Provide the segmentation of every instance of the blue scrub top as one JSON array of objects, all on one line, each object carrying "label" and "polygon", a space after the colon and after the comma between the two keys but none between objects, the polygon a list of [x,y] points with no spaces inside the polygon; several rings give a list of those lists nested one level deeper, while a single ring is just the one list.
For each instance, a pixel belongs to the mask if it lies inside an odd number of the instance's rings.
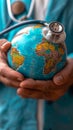
[{"label": "blue scrub top", "polygon": [[[37,118],[36,113],[37,115],[37,100],[31,99],[23,99],[19,97],[16,93],[16,89],[14,88],[8,87],[1,83],[0,84],[0,130],[38,130]],[[65,95],[55,102],[52,103],[47,101],[44,102],[44,110],[43,114],[44,122],[43,130],[73,130],[73,93],[71,88]],[[67,51],[69,57],[73,58],[73,0],[50,0],[50,2],[46,11],[46,14],[45,19],[47,22],[56,21],[62,22],[64,24],[66,33],[67,35],[66,41]],[[0,11],[0,31],[1,31],[5,28],[6,24],[9,19],[9,18],[6,5],[6,0],[0,0],[0,6],[1,4]],[[11,41],[16,32],[21,28],[17,28],[4,36],[4,38],[9,39],[7,40]],[[31,0],[22,0],[25,4],[26,5],[26,9],[29,10],[29,8]],[[30,19],[32,19],[34,18],[34,14],[33,14]],[[11,0],[11,4],[12,3],[16,0]],[[22,14],[22,15],[26,14],[26,12]],[[14,24],[13,21],[12,24]],[[18,17],[20,17],[19,15]]]}]

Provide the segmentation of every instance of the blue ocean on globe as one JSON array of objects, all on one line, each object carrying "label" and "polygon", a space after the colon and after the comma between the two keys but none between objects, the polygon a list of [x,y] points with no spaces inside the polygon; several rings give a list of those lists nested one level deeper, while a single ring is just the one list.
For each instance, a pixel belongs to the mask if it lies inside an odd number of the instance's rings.
[{"label": "blue ocean on globe", "polygon": [[24,28],[21,30],[16,34],[11,42],[11,47],[7,54],[8,62],[9,66],[15,70],[21,73],[27,78],[31,78],[41,80],[45,80],[52,79],[53,76],[61,70],[65,66],[66,62],[66,50],[65,43],[61,43],[57,44],[55,43],[51,43],[45,39],[42,33],[42,30],[44,27],[45,26],[38,24],[30,26]]}]

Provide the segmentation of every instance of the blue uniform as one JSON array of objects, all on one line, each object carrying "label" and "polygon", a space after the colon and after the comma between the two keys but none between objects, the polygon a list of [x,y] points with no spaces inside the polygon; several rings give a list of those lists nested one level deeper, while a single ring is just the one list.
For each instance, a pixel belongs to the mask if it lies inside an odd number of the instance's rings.
[{"label": "blue uniform", "polygon": [[[19,97],[16,93],[16,89],[14,88],[8,87],[1,83],[0,84],[0,130],[38,130],[37,116],[37,102],[39,101],[32,99],[23,99]],[[44,123],[43,130],[73,130],[73,98],[72,89],[70,89],[65,95],[55,102],[51,103],[47,101],[44,101],[44,108],[43,115]],[[50,0],[50,2],[47,9],[45,19],[48,22],[54,21],[58,21],[64,24],[66,33],[67,34],[66,43],[68,56],[73,58],[73,0]],[[2,31],[4,29],[9,18],[7,11],[6,4],[6,0],[0,0],[0,31]],[[20,29],[18,28],[14,30],[5,35],[4,38],[9,39],[7,40],[11,41],[16,32]],[[28,11],[30,4],[31,0],[21,0],[25,3],[27,9]],[[34,19],[34,14],[31,15],[33,16],[29,19]],[[12,3],[16,0],[11,0],[11,4]],[[23,14],[21,15],[24,15],[24,12]],[[12,24],[14,24],[13,21]],[[20,17],[19,15],[18,17]],[[26,14],[26,11],[25,13]]]}]

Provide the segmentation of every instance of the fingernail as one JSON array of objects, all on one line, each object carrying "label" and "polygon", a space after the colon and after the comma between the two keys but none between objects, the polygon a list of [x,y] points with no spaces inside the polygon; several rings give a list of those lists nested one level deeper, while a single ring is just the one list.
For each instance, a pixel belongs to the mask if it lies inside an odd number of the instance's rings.
[{"label": "fingernail", "polygon": [[20,87],[23,88],[24,86],[23,82],[22,84],[21,82]]},{"label": "fingernail", "polygon": [[63,84],[63,78],[60,74],[58,77],[57,75],[54,79],[55,84],[59,85]]},{"label": "fingernail", "polygon": [[20,96],[21,92],[21,90],[20,87],[17,91],[17,95],[18,93]]}]

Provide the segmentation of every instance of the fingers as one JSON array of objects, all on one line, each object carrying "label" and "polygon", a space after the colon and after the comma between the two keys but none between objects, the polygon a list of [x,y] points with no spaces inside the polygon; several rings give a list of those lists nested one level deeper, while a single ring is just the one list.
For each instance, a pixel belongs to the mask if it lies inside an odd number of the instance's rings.
[{"label": "fingers", "polygon": [[53,80],[44,81],[40,80],[26,79],[26,80],[20,83],[20,87],[23,88],[27,88],[35,90],[37,90],[45,92],[54,91],[54,90],[63,89],[64,86],[60,86],[56,85],[51,81]]},{"label": "fingers", "polygon": [[11,43],[7,41],[7,42],[4,43],[1,47],[1,51],[5,52],[6,53],[11,46]]},{"label": "fingers", "polygon": [[66,67],[64,69],[54,76],[53,80],[56,85],[62,85],[66,83],[67,82],[71,81],[71,79],[73,83],[73,59],[68,59],[68,61]]},{"label": "fingers", "polygon": [[25,88],[29,88],[30,89],[44,91],[48,91],[49,87],[51,84],[49,81],[49,86],[47,86],[47,81],[43,81],[30,79],[26,79],[25,81],[21,82],[20,87]]},{"label": "fingers", "polygon": [[23,81],[24,80],[24,76],[18,72],[16,71],[15,71],[6,65],[4,64],[3,66],[3,63],[1,67],[0,65],[0,76],[6,77],[6,78],[19,81]]},{"label": "fingers", "polygon": [[[20,85],[21,88],[18,89],[17,92],[19,95],[25,98],[29,98],[44,99],[54,101],[58,99],[62,96],[68,91],[69,87],[73,82],[73,59],[69,59],[66,67],[60,72],[55,76],[54,75],[53,81],[50,80],[46,81],[42,81],[30,79],[26,79],[26,80],[21,82]],[[59,82],[55,79],[58,77],[60,81],[61,82]],[[63,77],[61,78],[59,78],[59,76]],[[58,82],[57,84],[56,81]]]},{"label": "fingers", "polygon": [[11,43],[6,40],[7,39],[4,39],[0,40],[0,62],[2,62],[7,63],[7,59],[6,54],[8,50],[11,46]]},{"label": "fingers", "polygon": [[6,61],[7,57],[6,59],[6,54],[5,54],[10,47],[11,46],[10,41],[9,43],[6,39],[2,39],[1,41],[0,39],[0,47],[1,51],[0,56],[0,76],[1,76],[5,77],[9,79],[15,80],[19,81],[17,80],[22,81],[24,79],[23,75],[17,72],[10,68],[7,64],[7,59]]},{"label": "fingers", "polygon": [[3,39],[1,40],[0,41],[0,81],[6,85],[13,87],[18,87],[20,83],[20,81],[23,81],[24,80],[24,76],[18,72],[10,68],[7,64],[7,58],[6,54],[8,50],[11,46],[11,43],[6,40],[7,39]]},{"label": "fingers", "polygon": [[0,50],[4,52],[7,52],[10,47],[11,47],[11,43],[5,39],[1,39],[0,42]]},{"label": "fingers", "polygon": [[65,94],[68,90],[70,83],[70,81],[68,84],[62,85],[57,85],[53,83],[54,82],[50,80],[46,81],[44,81],[29,79],[25,79],[25,81],[22,81],[20,84],[21,89],[20,87],[17,91],[17,92],[21,97],[25,98],[29,98],[42,99],[48,100],[55,101]]},{"label": "fingers", "polygon": [[59,91],[58,94],[55,90],[55,92],[45,92],[33,90],[28,89],[18,88],[17,93],[19,95],[23,98],[30,98],[39,99],[43,99],[53,101],[55,101],[60,98],[61,94],[63,97],[64,93],[65,92]]},{"label": "fingers", "polygon": [[7,79],[6,77],[0,76],[0,81],[6,85],[9,86],[17,88],[19,87],[20,82],[15,80]]},{"label": "fingers", "polygon": [[0,42],[0,47],[6,42],[8,41],[5,39],[1,39]]},{"label": "fingers", "polygon": [[20,84],[21,89],[20,87],[17,91],[18,95],[19,95],[24,98],[28,98],[43,99],[48,100],[55,101],[65,94],[67,92],[70,85],[70,81],[68,84],[62,85],[57,85],[53,83],[54,82],[50,80],[46,81],[44,81],[29,79],[25,79],[25,81],[22,81]]},{"label": "fingers", "polygon": [[17,90],[17,94],[21,96],[21,97],[28,98],[40,98],[38,99],[43,98],[42,92],[37,91],[33,90],[26,89],[20,88]]}]

